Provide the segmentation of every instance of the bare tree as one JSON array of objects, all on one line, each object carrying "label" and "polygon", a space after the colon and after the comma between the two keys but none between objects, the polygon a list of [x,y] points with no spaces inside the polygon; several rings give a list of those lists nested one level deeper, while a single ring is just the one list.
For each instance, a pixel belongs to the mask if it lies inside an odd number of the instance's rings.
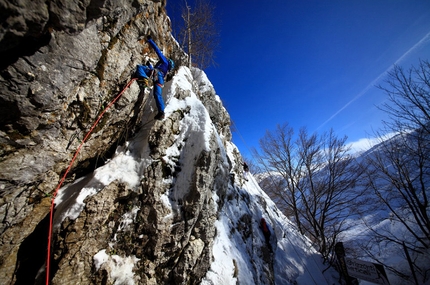
[{"label": "bare tree", "polygon": [[181,16],[183,20],[183,24],[179,25],[178,32],[179,41],[184,51],[188,53],[188,68],[194,65],[202,69],[204,69],[215,63],[214,58],[214,53],[219,45],[219,33],[216,26],[214,16],[214,11],[215,7],[207,0],[196,0],[194,7],[190,6],[187,0],[184,0]]},{"label": "bare tree", "polygon": [[[424,284],[430,279],[430,267],[429,263],[430,243],[430,207],[429,203],[430,187],[430,67],[429,61],[421,61],[420,66],[406,71],[397,66],[389,74],[386,86],[380,88],[388,94],[389,102],[381,108],[390,115],[391,121],[384,122],[385,127],[379,134],[381,142],[373,153],[367,157],[368,166],[366,168],[369,186],[373,191],[381,207],[390,213],[391,228],[395,226],[397,233],[390,229],[372,228],[375,243],[396,244],[401,251],[404,243],[413,256],[412,261],[414,270]],[[396,273],[402,277],[411,278],[411,272],[405,272],[397,268]],[[397,133],[395,137],[384,141],[383,136],[387,133]],[[403,233],[398,235],[399,230]]]},{"label": "bare tree", "polygon": [[278,178],[272,178],[273,183],[268,186],[263,186],[270,196],[275,198],[279,207],[291,209],[288,213],[297,226],[300,232],[308,236],[316,245],[319,251],[327,261],[330,257],[340,233],[346,230],[350,226],[346,222],[355,214],[351,211],[363,196],[356,185],[361,173],[353,158],[348,153],[348,149],[345,144],[346,137],[340,139],[335,136],[333,130],[321,136],[314,134],[310,135],[303,127],[299,132],[297,139],[294,139],[294,130],[286,124],[277,128],[275,132],[267,132],[264,138],[260,139],[260,147],[262,151],[261,158],[272,173],[282,176],[282,181]]},{"label": "bare tree", "polygon": [[428,134],[430,134],[430,128],[429,124],[430,120],[430,62],[422,60],[417,68],[413,67],[408,71],[404,71],[402,67],[397,66],[389,73],[386,86],[379,86],[388,96],[388,103],[384,104],[381,109],[390,115],[391,121],[385,122],[387,129],[395,132],[421,129]]},{"label": "bare tree", "polygon": [[298,206],[300,195],[298,188],[298,183],[301,178],[301,170],[302,161],[298,161],[299,157],[295,151],[295,146],[293,141],[294,131],[288,124],[278,125],[275,132],[271,132],[267,131],[265,135],[260,141],[261,155],[255,150],[254,155],[259,158],[262,165],[268,168],[263,170],[267,175],[263,181],[262,187],[275,202],[280,209],[291,209],[287,212],[283,212],[290,217],[296,224],[300,233],[304,233],[301,223]]}]

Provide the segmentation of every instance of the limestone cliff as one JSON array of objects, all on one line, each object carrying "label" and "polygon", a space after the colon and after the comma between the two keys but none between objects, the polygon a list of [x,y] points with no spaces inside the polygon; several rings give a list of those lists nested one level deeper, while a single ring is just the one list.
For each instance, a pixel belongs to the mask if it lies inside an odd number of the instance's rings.
[{"label": "limestone cliff", "polygon": [[[0,47],[2,51],[1,94],[0,141],[1,145],[0,178],[1,201],[0,206],[1,224],[0,277],[3,284],[10,283],[23,284],[35,278],[37,270],[44,265],[47,234],[47,216],[53,191],[80,141],[100,112],[131,78],[136,65],[155,57],[143,39],[150,33],[166,55],[174,58],[178,66],[184,56],[172,36],[163,1],[137,1],[25,1],[16,3],[1,1],[2,23]],[[139,225],[133,235],[121,237],[115,252],[135,253],[142,261],[141,278],[166,281],[173,278],[178,283],[195,283],[205,274],[211,258],[210,244],[215,232],[213,226],[216,214],[212,199],[199,188],[204,186],[208,192],[216,183],[222,193],[225,181],[216,181],[217,148],[203,151],[195,160],[195,172],[189,174],[192,184],[186,197],[177,198],[182,212],[172,219],[170,231],[164,231],[158,227],[169,228],[168,224],[158,225],[166,210],[159,198],[166,189],[177,187],[174,183],[164,184],[159,180],[173,175],[179,170],[165,164],[159,159],[179,131],[182,112],[175,112],[163,123],[153,122],[153,103],[148,92],[143,92],[135,82],[104,116],[83,148],[66,182],[71,182],[89,173],[112,156],[115,149],[144,125],[146,132],[143,137],[155,162],[141,170],[144,181],[133,189],[123,183],[113,182],[106,189],[90,199],[77,221],[66,220],[55,232],[53,283],[64,284],[71,282],[80,284],[103,283],[103,274],[94,276],[92,256],[100,245],[109,242],[118,219],[132,205],[139,204]],[[229,139],[229,117],[219,103],[211,103],[211,94],[201,94],[212,108],[214,121]],[[200,251],[199,259],[190,261],[186,251]],[[179,92],[175,96],[188,96]],[[198,238],[204,234],[204,242]]]},{"label": "limestone cliff", "polygon": [[[51,284],[295,284],[297,279],[312,277],[323,269],[306,238],[295,238],[298,234],[252,178],[244,179],[240,153],[231,141],[230,117],[203,71],[180,66],[186,57],[170,33],[170,21],[165,12],[165,1],[149,0],[96,0],[8,1],[0,0],[0,49],[2,53],[0,77],[0,284],[45,284],[44,272],[46,257],[50,206],[56,188],[83,138],[98,116],[131,80],[136,65],[157,58],[143,39],[150,34],[166,55],[174,59],[177,65],[176,74],[165,84],[163,95],[166,102],[166,119],[154,122],[155,104],[150,90],[133,81],[114,105],[107,110],[82,148],[56,198],[50,277]],[[264,216],[270,223],[273,234],[270,241],[265,239],[259,227],[259,219]]]}]

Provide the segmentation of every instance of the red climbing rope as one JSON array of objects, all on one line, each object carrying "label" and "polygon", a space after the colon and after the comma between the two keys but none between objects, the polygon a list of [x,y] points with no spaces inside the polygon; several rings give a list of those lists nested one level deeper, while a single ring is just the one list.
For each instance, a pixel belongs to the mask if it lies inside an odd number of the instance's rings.
[{"label": "red climbing rope", "polygon": [[50,271],[51,249],[51,245],[53,225],[53,220],[54,204],[55,198],[58,192],[66,178],[67,175],[71,169],[73,164],[77,157],[83,145],[89,137],[92,132],[99,122],[102,117],[105,113],[122,95],[126,91],[133,81],[138,78],[132,78],[127,84],[121,92],[117,95],[99,115],[94,123],[81,142],[76,151],[67,169],[54,192],[51,203],[50,212],[50,216],[48,238],[47,258],[46,263],[46,285],[49,285],[50,279]]}]

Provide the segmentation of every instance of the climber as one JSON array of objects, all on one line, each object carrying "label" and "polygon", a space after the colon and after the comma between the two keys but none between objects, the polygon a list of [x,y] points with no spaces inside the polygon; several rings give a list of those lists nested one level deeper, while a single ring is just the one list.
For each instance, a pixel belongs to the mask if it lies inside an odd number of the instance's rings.
[{"label": "climber", "polygon": [[267,246],[272,253],[272,247],[270,241],[271,232],[270,231],[264,218],[261,218],[260,226],[263,232]]},{"label": "climber", "polygon": [[248,176],[249,168],[246,162],[243,162],[243,165],[242,163],[244,172],[243,176],[246,181],[248,181]]},{"label": "climber", "polygon": [[164,81],[169,71],[174,70],[174,63],[172,59],[167,59],[162,53],[150,36],[148,36],[147,41],[157,54],[159,59],[154,68],[149,61],[144,65],[137,65],[136,75],[138,79],[138,82],[142,82],[146,86],[148,86],[149,80],[152,79],[153,81],[153,94],[156,104],[158,110],[158,114],[153,118],[160,120],[164,119],[164,111],[165,105],[162,96],[162,89],[164,86]]}]

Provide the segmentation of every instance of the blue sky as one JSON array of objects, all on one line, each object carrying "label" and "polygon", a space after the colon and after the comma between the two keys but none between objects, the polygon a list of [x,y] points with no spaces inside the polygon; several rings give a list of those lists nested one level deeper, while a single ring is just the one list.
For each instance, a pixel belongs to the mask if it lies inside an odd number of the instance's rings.
[{"label": "blue sky", "polygon": [[[211,67],[205,70],[214,87],[230,114],[234,124],[233,140],[243,155],[250,157],[250,149],[258,148],[260,140],[267,130],[274,130],[277,124],[289,123],[296,131],[305,126],[308,131],[322,133],[332,128],[338,136],[348,136],[348,143],[371,137],[374,131],[381,127],[381,121],[386,115],[375,107],[386,101],[386,95],[374,86],[383,83],[387,71],[395,64],[408,68],[417,64],[419,59],[430,59],[430,0],[306,0],[302,1],[296,0],[238,1],[212,0],[220,33],[220,47],[216,55],[217,67]],[[175,5],[168,1],[167,8],[169,15],[173,16]]]}]

